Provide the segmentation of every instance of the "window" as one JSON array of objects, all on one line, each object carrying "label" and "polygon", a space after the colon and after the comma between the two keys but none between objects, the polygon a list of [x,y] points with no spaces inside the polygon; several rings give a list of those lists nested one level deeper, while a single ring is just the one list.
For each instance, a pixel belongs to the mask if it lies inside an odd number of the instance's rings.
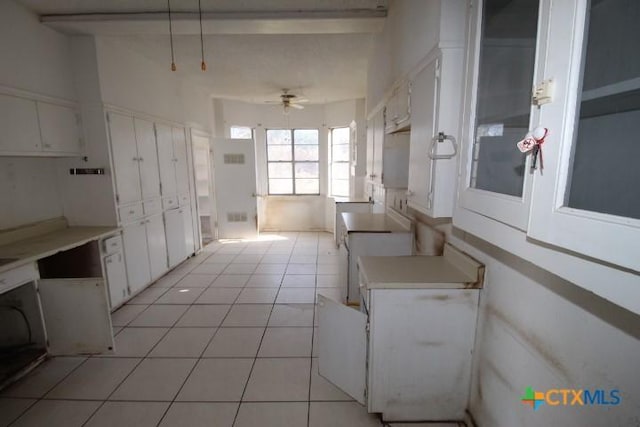
[{"label": "window", "polygon": [[268,194],[273,195],[292,195],[319,194],[319,133],[317,129],[270,129],[266,130],[267,148]]},{"label": "window", "polygon": [[253,139],[253,131],[251,127],[239,126],[231,126],[230,129],[230,138],[233,139]]},{"label": "window", "polygon": [[349,160],[350,146],[350,136],[351,130],[348,126],[341,128],[335,128],[331,129],[330,138],[330,144],[331,148],[330,153],[330,193],[332,196],[349,197],[350,193],[350,184],[349,180],[350,172],[350,164]]}]

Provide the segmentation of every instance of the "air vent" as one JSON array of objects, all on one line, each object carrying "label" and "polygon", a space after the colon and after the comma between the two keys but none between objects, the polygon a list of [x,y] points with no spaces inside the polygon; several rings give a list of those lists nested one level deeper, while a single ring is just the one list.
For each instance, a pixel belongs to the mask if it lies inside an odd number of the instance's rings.
[{"label": "air vent", "polygon": [[247,222],[247,213],[245,212],[231,212],[227,214],[227,221],[230,222]]},{"label": "air vent", "polygon": [[244,164],[245,162],[245,155],[241,153],[239,154],[224,154],[224,164]]}]

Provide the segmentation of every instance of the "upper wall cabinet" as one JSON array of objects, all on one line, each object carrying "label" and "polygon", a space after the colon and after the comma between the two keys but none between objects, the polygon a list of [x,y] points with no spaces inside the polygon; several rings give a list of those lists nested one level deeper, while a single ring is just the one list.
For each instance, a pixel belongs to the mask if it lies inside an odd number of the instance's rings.
[{"label": "upper wall cabinet", "polygon": [[406,129],[410,127],[411,111],[411,84],[408,80],[404,80],[394,87],[390,96],[386,104],[385,128],[385,132],[390,133]]},{"label": "upper wall cabinet", "polygon": [[640,57],[638,53],[640,3],[636,0],[605,0],[599,1],[568,0],[554,3],[549,13],[549,43],[545,56],[544,73],[536,82],[553,78],[554,90],[552,101],[541,106],[539,123],[551,131],[544,144],[544,173],[535,173],[528,233],[531,238],[636,271],[640,271],[640,169],[637,164],[640,153]]},{"label": "upper wall cabinet", "polygon": [[408,186],[408,206],[434,218],[452,216],[457,175],[457,159],[461,103],[462,71],[464,59],[462,48],[438,49],[427,65],[418,72],[412,83],[411,112],[412,110]]},{"label": "upper wall cabinet", "polygon": [[187,195],[189,192],[189,174],[187,160],[187,148],[184,128],[174,127],[156,123],[158,156],[160,167],[160,176],[162,187],[162,197],[173,197],[177,195]]},{"label": "upper wall cabinet", "polygon": [[0,94],[0,155],[33,156],[81,156],[83,149],[83,143],[80,119],[79,113],[73,106],[47,102],[9,94]]},{"label": "upper wall cabinet", "polygon": [[403,132],[391,134],[385,134],[385,110],[381,109],[368,120],[367,145],[367,172],[369,182],[388,188],[407,188],[409,157],[409,138],[407,133]]}]

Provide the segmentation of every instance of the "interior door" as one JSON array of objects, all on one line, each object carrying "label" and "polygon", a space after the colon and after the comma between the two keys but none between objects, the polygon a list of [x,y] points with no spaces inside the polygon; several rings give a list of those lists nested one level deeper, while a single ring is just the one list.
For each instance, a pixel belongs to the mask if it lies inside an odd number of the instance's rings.
[{"label": "interior door", "polygon": [[111,142],[111,146],[118,200],[119,205],[141,200],[141,189],[138,162],[134,124],[133,118],[115,113],[108,113],[109,130]]},{"label": "interior door", "polygon": [[257,234],[256,171],[254,141],[250,139],[221,139],[214,140],[215,178],[217,185],[216,203],[218,214],[218,238],[254,238]]},{"label": "interior door", "polygon": [[156,135],[159,169],[160,167],[160,180],[162,187],[162,196],[175,196],[177,193],[174,150],[173,137],[173,132],[171,127],[163,124],[156,124]]},{"label": "interior door", "polygon": [[111,351],[114,346],[110,313],[105,283],[102,278],[80,278],[78,279],[42,279],[38,281],[39,292],[49,347],[49,352],[53,355],[97,354]]},{"label": "interior door", "polygon": [[367,321],[366,315],[354,309],[339,303],[318,293],[318,308],[319,322],[318,326],[319,374],[361,403],[365,404],[367,349],[366,325]]},{"label": "interior door", "polygon": [[134,120],[135,132],[140,162],[140,174],[142,195],[143,199],[151,199],[160,197],[160,183],[157,151],[153,123],[149,121],[136,118]]}]

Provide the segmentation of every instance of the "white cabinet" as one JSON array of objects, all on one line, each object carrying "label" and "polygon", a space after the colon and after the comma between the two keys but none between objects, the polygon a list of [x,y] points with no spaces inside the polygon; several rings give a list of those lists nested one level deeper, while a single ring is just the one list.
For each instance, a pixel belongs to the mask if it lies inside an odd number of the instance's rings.
[{"label": "white cabinet", "polygon": [[411,124],[410,120],[412,115],[411,98],[412,89],[411,82],[405,79],[394,87],[390,96],[386,104],[385,127],[385,131],[388,133],[394,132],[408,128]]},{"label": "white cabinet", "polygon": [[163,197],[181,195],[189,193],[189,174],[187,160],[187,148],[184,129],[162,124],[156,124],[157,140],[158,159],[160,167],[160,179],[162,186],[162,193]]},{"label": "white cabinet", "polygon": [[195,242],[193,221],[193,217],[191,208],[188,204],[181,207],[181,212],[183,220],[185,241],[185,257],[189,256],[195,252]]},{"label": "white cabinet", "polygon": [[174,146],[174,160],[176,172],[176,188],[179,195],[189,194],[189,178],[187,147],[184,128],[178,128],[174,127],[172,130],[172,134]]},{"label": "white cabinet", "polygon": [[138,164],[140,177],[142,198],[145,200],[160,198],[160,183],[158,161],[158,157],[156,147],[154,124],[146,120],[135,118],[134,121],[136,145],[138,156]]},{"label": "white cabinet", "polygon": [[151,272],[149,262],[149,250],[147,242],[146,225],[144,220],[123,226],[123,239],[128,281],[131,295],[135,294],[141,290],[151,282]]},{"label": "white cabinet", "polygon": [[123,243],[121,234],[102,240],[103,266],[110,299],[110,307],[112,311],[124,303],[130,295],[126,272],[126,268],[123,250]]},{"label": "white cabinet", "polygon": [[164,219],[165,223],[168,252],[168,256],[169,268],[172,268],[181,262],[186,256],[186,245],[184,224],[183,211],[182,209],[172,209],[164,212]]},{"label": "white cabinet", "polygon": [[411,103],[412,119],[410,141],[410,155],[408,181],[408,202],[409,206],[433,218],[452,217],[457,176],[457,144],[461,103],[462,72],[464,57],[462,48],[438,49],[432,60],[413,78]]},{"label": "white cabinet", "polygon": [[346,229],[342,217],[342,212],[365,213],[372,213],[373,204],[368,201],[361,201],[341,200],[336,198],[335,203],[335,213],[334,236],[336,247],[340,247],[346,234]]},{"label": "white cabinet", "polygon": [[385,114],[384,110],[380,110],[368,120],[367,143],[367,176],[369,181],[387,188],[407,188],[408,176],[409,154],[409,134],[404,132],[391,134],[385,134],[384,124],[385,122]]},{"label": "white cabinet", "polygon": [[136,143],[136,137],[133,117],[127,116],[121,114],[109,112],[107,115],[111,145],[112,160],[114,169],[114,174],[116,190],[116,200],[118,204],[125,204],[138,201],[142,199],[142,193],[140,181],[138,154]]},{"label": "white cabinet", "polygon": [[157,279],[167,272],[168,268],[167,254],[168,252],[166,235],[162,215],[153,215],[145,219],[146,233],[149,257],[149,261],[151,280],[152,281]]},{"label": "white cabinet", "polygon": [[40,101],[24,97],[0,93],[0,154],[5,155],[42,156],[80,156],[83,148],[82,133],[78,110],[72,106]]}]

